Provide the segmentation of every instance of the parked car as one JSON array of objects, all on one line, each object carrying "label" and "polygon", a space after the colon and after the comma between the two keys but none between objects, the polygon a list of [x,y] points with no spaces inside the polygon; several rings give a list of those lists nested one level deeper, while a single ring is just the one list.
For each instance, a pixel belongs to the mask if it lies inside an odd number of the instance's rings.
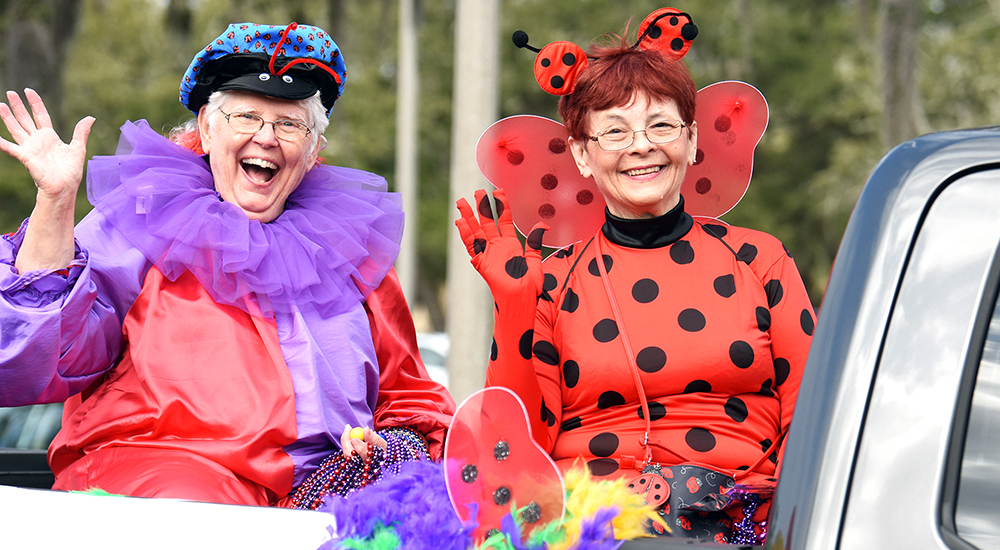
[{"label": "parked car", "polygon": [[[767,550],[1000,549],[1000,358],[1000,127],[931,134],[898,146],[877,165],[860,196],[843,239],[820,312],[791,430],[786,440],[783,467],[773,504]],[[4,519],[4,536],[38,530],[40,524],[100,501],[100,497],[33,492],[31,500],[10,492],[30,490],[0,487],[0,518]],[[174,537],[213,505],[174,502],[155,510],[157,521],[169,526]],[[713,543],[693,544],[670,538],[627,541],[622,549],[718,548]],[[113,522],[146,521],[153,508],[144,505],[103,511]],[[112,528],[101,537],[103,547],[125,547]],[[65,497],[91,498],[87,503],[62,504]],[[275,515],[275,530],[285,527]],[[208,546],[195,538],[190,546]]]}]

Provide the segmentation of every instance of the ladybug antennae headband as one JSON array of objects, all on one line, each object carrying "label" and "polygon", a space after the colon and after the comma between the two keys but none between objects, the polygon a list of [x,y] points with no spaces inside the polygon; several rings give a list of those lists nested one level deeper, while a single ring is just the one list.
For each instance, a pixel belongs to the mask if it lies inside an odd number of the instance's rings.
[{"label": "ladybug antennae headband", "polygon": [[[553,95],[568,95],[574,91],[577,77],[588,66],[590,57],[576,44],[564,41],[553,42],[540,49],[528,45],[528,34],[521,30],[516,30],[512,36],[512,41],[518,48],[524,48],[537,53],[534,68],[536,80],[542,89]],[[655,50],[675,60],[682,58],[690,48],[692,42],[698,33],[698,29],[689,14],[672,8],[662,8],[648,15],[640,25],[638,41],[631,48],[643,50]],[[688,21],[682,23],[682,17]]]}]

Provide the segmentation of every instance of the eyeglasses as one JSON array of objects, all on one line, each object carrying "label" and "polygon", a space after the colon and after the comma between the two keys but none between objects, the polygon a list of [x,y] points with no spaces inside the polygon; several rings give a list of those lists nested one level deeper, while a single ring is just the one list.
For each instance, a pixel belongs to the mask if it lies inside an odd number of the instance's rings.
[{"label": "eyeglasses", "polygon": [[636,133],[645,133],[647,139],[653,144],[662,144],[671,142],[679,138],[681,134],[681,130],[685,128],[686,124],[680,121],[658,121],[641,130],[634,130],[622,127],[614,127],[599,133],[595,136],[587,136],[591,141],[596,141],[603,150],[610,151],[616,151],[625,149],[633,145]]},{"label": "eyeglasses", "polygon": [[276,137],[285,141],[292,142],[300,141],[311,133],[311,129],[304,124],[293,120],[281,119],[274,121],[269,121],[251,113],[240,112],[226,113],[220,110],[225,117],[230,127],[236,132],[246,134],[254,134],[260,131],[265,123],[272,125]]}]

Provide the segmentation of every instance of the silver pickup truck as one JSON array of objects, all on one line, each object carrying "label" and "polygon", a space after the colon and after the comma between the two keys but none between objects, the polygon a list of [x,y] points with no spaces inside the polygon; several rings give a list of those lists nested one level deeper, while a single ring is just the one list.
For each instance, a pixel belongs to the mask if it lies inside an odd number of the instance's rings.
[{"label": "silver pickup truck", "polygon": [[[840,247],[823,302],[786,449],[783,469],[772,509],[767,550],[953,549],[1000,548],[1000,308],[1000,127],[930,134],[895,147],[876,167],[859,198]],[[679,539],[648,539],[624,543],[623,550],[717,547],[713,544],[691,544]],[[5,462],[0,452],[0,484]]]}]

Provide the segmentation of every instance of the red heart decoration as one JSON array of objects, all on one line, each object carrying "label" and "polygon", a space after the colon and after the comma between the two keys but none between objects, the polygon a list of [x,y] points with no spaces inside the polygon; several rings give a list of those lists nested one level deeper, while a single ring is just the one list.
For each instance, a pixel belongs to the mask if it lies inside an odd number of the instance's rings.
[{"label": "red heart decoration", "polygon": [[478,526],[472,534],[476,540],[483,540],[492,529],[501,529],[501,518],[511,512],[513,504],[519,509],[529,507],[522,515],[525,527],[522,532],[524,537],[535,528],[563,518],[565,491],[562,477],[551,457],[533,440],[524,403],[514,393],[504,387],[491,387],[473,393],[456,409],[445,445],[444,461],[446,485],[451,502],[460,519],[466,523],[477,520]]}]

